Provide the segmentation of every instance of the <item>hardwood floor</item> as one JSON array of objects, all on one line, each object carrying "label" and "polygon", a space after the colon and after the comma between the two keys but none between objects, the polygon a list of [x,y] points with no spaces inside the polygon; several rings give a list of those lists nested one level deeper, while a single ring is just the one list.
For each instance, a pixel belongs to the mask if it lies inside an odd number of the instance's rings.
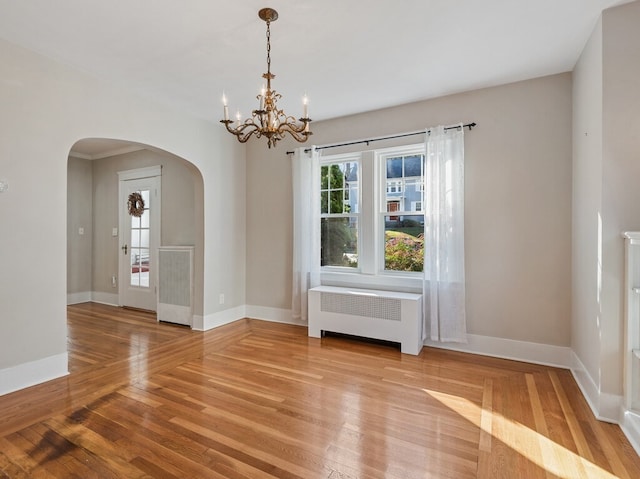
[{"label": "hardwood floor", "polygon": [[305,328],[246,319],[203,333],[156,322],[152,315],[90,303],[68,307],[70,376],[0,397],[0,478],[325,478],[336,479],[361,478],[640,478],[640,460],[618,427],[595,420],[569,371],[541,366],[426,348],[419,357],[403,355],[395,348],[339,338],[308,339]]}]

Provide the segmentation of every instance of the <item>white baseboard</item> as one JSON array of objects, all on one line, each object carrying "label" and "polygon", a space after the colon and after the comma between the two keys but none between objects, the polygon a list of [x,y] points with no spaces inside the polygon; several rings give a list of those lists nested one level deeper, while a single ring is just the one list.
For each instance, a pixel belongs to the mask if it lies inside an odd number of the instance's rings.
[{"label": "white baseboard", "polygon": [[203,316],[195,316],[194,314],[192,329],[199,331],[205,331],[233,322],[246,317],[246,307],[244,305]]},{"label": "white baseboard", "polygon": [[119,306],[119,297],[117,293],[109,293],[93,291],[91,301],[97,303],[104,304],[112,306]]},{"label": "white baseboard", "polygon": [[92,292],[87,291],[85,292],[71,293],[67,294],[67,305],[79,304],[81,303],[90,302],[92,299]]},{"label": "white baseboard", "polygon": [[572,359],[570,368],[575,379],[586,400],[597,419],[608,422],[617,424],[621,423],[621,413],[623,402],[622,396],[601,392],[597,384],[593,379],[577,355],[572,351]]},{"label": "white baseboard", "polygon": [[266,307],[261,306],[247,305],[246,308],[246,316],[250,318],[273,322],[298,325],[308,327],[308,322],[301,320],[293,320],[292,311],[278,308]]},{"label": "white baseboard", "polygon": [[464,352],[500,358],[570,369],[571,351],[570,347],[565,347],[486,336],[467,334],[468,343],[443,343],[427,340],[423,343],[427,346]]},{"label": "white baseboard", "polygon": [[638,455],[640,455],[640,415],[630,411],[622,411],[621,417],[620,426]]},{"label": "white baseboard", "polygon": [[[440,348],[526,362],[570,369],[572,352],[570,348],[557,346],[476,335],[469,334],[467,343],[440,343],[427,340],[424,345]],[[250,318],[274,322],[299,325],[307,327],[309,323],[305,321],[293,319],[291,310],[251,305],[246,305],[246,316]]]},{"label": "white baseboard", "polygon": [[68,374],[68,355],[66,352],[57,355],[7,368],[0,370],[0,396],[6,394],[44,382],[64,376]]},{"label": "white baseboard", "polygon": [[117,293],[109,293],[94,291],[86,291],[88,292],[71,293],[67,294],[67,305],[78,304],[88,302],[92,302],[114,306],[119,306],[119,297]]}]

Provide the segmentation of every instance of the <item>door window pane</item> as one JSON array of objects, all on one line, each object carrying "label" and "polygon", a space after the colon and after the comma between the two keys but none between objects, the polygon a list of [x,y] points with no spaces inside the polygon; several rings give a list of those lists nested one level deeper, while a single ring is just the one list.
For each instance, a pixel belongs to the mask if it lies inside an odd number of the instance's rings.
[{"label": "door window pane", "polygon": [[149,190],[139,191],[143,199],[145,206],[143,213],[140,217],[131,216],[131,236],[130,240],[131,270],[131,276],[130,283],[132,286],[145,287],[149,287],[150,232],[150,214],[149,209],[150,205],[149,201],[150,197]]},{"label": "door window pane", "polygon": [[145,204],[145,209],[143,215],[139,218],[140,222],[140,227],[143,228],[149,228],[150,226],[149,222],[150,220],[150,216],[149,209],[147,204]]}]

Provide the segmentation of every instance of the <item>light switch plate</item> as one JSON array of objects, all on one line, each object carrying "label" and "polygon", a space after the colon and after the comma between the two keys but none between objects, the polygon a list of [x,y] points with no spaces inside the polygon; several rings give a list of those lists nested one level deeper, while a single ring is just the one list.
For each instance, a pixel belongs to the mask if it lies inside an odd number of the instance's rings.
[{"label": "light switch plate", "polygon": [[113,237],[117,237],[118,235],[118,228],[116,227],[115,226],[112,230],[112,235]]}]

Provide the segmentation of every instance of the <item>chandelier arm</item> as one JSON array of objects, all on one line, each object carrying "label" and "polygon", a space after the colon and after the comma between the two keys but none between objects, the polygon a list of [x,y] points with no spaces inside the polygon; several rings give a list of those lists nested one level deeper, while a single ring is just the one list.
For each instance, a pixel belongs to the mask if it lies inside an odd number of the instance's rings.
[{"label": "chandelier arm", "polygon": [[[300,125],[294,122],[291,122],[287,121],[286,123],[282,123],[279,128],[279,130],[299,133],[303,133],[307,127],[307,123],[303,121]],[[293,117],[288,117],[291,118]]]},{"label": "chandelier arm", "polygon": [[[249,138],[259,130],[255,124],[246,122],[243,124],[235,128],[231,128],[229,125],[234,122],[230,120],[221,120],[221,123],[225,124],[227,131],[228,131],[236,136],[239,142],[243,143],[247,142]],[[254,128],[245,132],[246,129],[251,126]]]},{"label": "chandelier arm", "polygon": [[292,134],[296,133],[297,134],[304,133],[304,125],[300,126],[297,125],[283,124],[279,127],[279,131],[285,133],[283,132],[288,132]]},{"label": "chandelier arm", "polygon": [[292,125],[287,125],[282,126],[279,130],[281,131],[281,137],[283,137],[285,132],[287,132],[299,142],[303,142],[307,140],[309,135],[313,133],[304,131],[304,126],[302,129],[292,128]]},{"label": "chandelier arm", "polygon": [[298,133],[290,132],[290,134],[296,141],[300,142],[304,142],[309,139],[308,138],[311,133]]}]

